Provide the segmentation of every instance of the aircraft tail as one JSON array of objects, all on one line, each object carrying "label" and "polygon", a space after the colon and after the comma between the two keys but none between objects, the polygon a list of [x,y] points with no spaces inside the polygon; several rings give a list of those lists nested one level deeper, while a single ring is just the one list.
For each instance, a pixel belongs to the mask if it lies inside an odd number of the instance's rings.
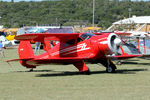
[{"label": "aircraft tail", "polygon": [[34,53],[30,43],[30,41],[20,41],[19,48],[18,49],[19,57],[20,59],[24,59],[33,58],[34,57]]},{"label": "aircraft tail", "polygon": [[17,59],[7,60],[6,63],[7,61],[10,66],[9,62],[16,61],[20,61],[20,65],[21,64],[27,68],[36,68],[36,66],[31,64],[27,64],[27,61],[34,59],[34,53],[31,46],[30,41],[20,41],[19,47],[18,50],[19,55],[19,59]]}]

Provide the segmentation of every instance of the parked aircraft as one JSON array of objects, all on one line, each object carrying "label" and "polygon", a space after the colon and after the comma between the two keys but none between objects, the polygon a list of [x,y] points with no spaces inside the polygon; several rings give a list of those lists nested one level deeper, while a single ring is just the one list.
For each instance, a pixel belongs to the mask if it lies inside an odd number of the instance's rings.
[{"label": "parked aircraft", "polygon": [[1,35],[0,38],[1,42],[2,40],[3,46],[4,47],[6,47],[4,48],[14,46],[19,45],[14,42],[17,40],[12,40],[8,41],[5,37]]},{"label": "parked aircraft", "polygon": [[18,29],[19,28],[10,28],[6,30],[5,31],[6,35],[6,39],[9,41],[14,40],[15,35],[16,36]]},{"label": "parked aircraft", "polygon": [[[73,64],[79,71],[80,72],[87,74],[91,73],[90,72],[84,61],[88,61],[94,63],[100,63],[106,67],[106,72],[112,73],[116,71],[116,65],[110,60],[113,59],[123,59],[135,57],[139,56],[143,56],[141,54],[133,55],[115,55],[117,54],[119,49],[122,42],[121,40],[116,34],[112,33],[97,35],[90,33],[70,33],[72,34],[66,33],[45,33],[47,34],[39,33],[35,33],[31,34],[25,34],[16,36],[15,39],[20,40],[20,42],[18,50],[19,55],[19,59],[8,60],[7,62],[14,61],[20,61],[20,62],[24,67],[33,69],[40,65],[47,64],[57,63],[62,64]],[[31,40],[42,42],[47,41],[56,40],[60,42],[57,45],[50,49],[47,49],[46,52],[40,55],[35,56],[30,43]]]},{"label": "parked aircraft", "polygon": [[0,37],[0,41],[2,41],[3,47],[7,47],[12,45],[12,43],[5,38],[5,37],[1,35]]}]

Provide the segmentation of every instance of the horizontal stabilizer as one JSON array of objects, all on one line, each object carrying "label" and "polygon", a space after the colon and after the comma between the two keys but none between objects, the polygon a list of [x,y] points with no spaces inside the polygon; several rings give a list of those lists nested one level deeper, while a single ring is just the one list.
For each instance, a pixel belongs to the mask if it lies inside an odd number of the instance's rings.
[{"label": "horizontal stabilizer", "polygon": [[15,59],[4,61],[6,62],[10,62],[17,61],[21,61],[32,60],[34,58],[26,58],[24,59]]}]

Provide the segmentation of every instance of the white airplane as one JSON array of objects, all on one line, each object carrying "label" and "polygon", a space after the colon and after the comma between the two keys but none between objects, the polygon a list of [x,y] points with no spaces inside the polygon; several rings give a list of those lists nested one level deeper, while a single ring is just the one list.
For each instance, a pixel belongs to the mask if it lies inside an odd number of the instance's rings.
[{"label": "white airplane", "polygon": [[129,36],[137,36],[142,37],[140,38],[147,36],[145,35],[149,35],[148,32],[135,31],[129,31],[127,32],[132,34]]},{"label": "white airplane", "polygon": [[0,36],[0,41],[2,41],[3,45],[3,47],[8,47],[17,45],[15,42],[15,40],[9,41],[3,36]]}]

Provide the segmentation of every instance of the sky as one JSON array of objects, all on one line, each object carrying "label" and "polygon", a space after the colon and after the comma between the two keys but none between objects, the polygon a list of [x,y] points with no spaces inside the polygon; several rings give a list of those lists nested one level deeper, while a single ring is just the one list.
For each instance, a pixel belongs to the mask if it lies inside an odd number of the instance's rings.
[{"label": "sky", "polygon": [[[24,1],[45,1],[43,0],[14,0],[15,2]],[[1,1],[5,1],[10,2],[12,0],[0,0]],[[150,1],[150,0],[138,0],[139,1]],[[132,1],[136,1],[136,0],[132,0]]]}]

